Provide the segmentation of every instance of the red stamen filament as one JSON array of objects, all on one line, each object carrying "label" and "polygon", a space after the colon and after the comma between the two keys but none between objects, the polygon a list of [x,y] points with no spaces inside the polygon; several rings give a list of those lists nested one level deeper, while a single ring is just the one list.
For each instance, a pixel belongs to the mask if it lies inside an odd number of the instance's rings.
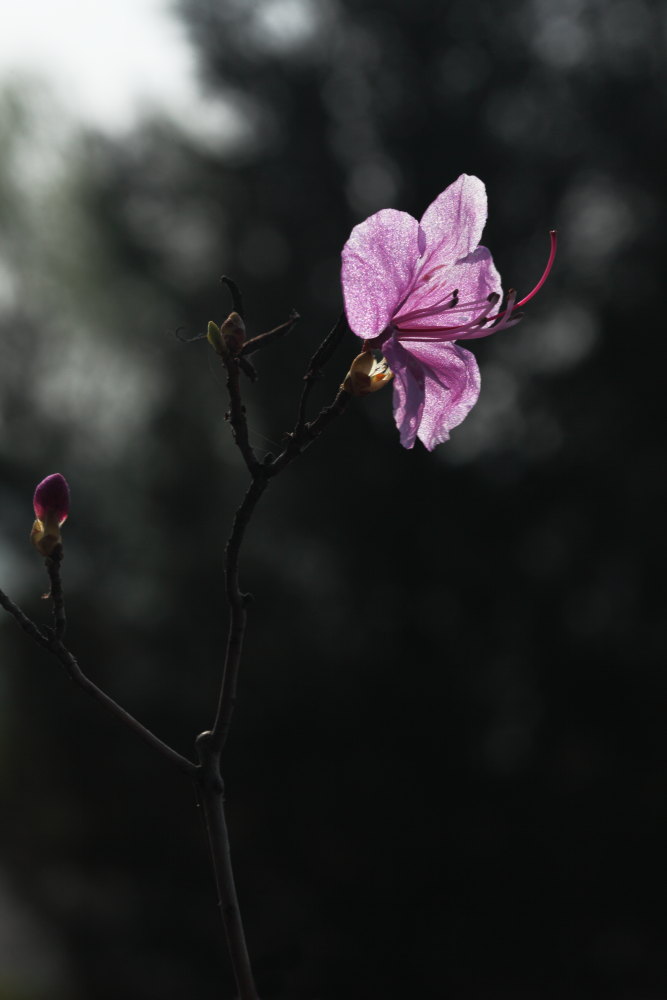
[{"label": "red stamen filament", "polygon": [[514,306],[515,309],[519,308],[532,299],[539,291],[544,284],[552,268],[555,259],[557,248],[557,233],[555,229],[550,232],[550,252],[546,267],[541,278],[530,293]]},{"label": "red stamen filament", "polygon": [[[418,327],[414,328],[398,326],[400,332],[423,334],[426,333],[449,332],[457,330],[469,330],[480,324],[490,321],[495,323],[509,312],[508,321],[511,317],[511,314],[531,300],[540,290],[544,284],[552,268],[555,259],[557,248],[557,231],[553,229],[550,233],[550,254],[544,272],[535,286],[522,300],[515,304],[509,305],[510,300],[508,297],[508,306],[497,314],[489,318],[488,314],[494,303],[487,306],[477,318],[464,325],[449,327]],[[478,303],[467,303],[454,307],[454,311],[469,307]],[[411,314],[407,314],[407,318],[416,318],[421,311],[417,310]]]}]

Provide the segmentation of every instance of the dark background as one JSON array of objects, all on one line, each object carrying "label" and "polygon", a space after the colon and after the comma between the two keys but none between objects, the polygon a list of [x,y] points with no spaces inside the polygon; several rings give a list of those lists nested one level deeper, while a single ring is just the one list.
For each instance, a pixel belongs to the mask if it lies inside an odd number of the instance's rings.
[{"label": "dark background", "polygon": [[[206,342],[183,346],[173,331],[195,334],[229,311],[218,275],[232,273],[244,290],[251,334],[274,326],[295,305],[304,319],[288,341],[259,356],[260,381],[245,391],[257,451],[274,450],[293,421],[307,360],[340,311],[339,254],[353,224],[389,204],[418,216],[464,170],[486,181],[491,211],[485,237],[505,282],[525,294],[543,270],[551,226],[562,238],[556,269],[520,327],[473,345],[482,371],[481,401],[463,426],[432,454],[400,448],[388,389],[356,404],[271,487],[248,535],[241,581],[254,595],[237,711],[225,763],[234,857],[247,932],[263,1000],[387,998],[663,1000],[667,995],[665,841],[667,836],[663,570],[665,321],[666,19],[664,4],[629,0],[408,3],[183,0],[180,8],[211,96],[235,109],[237,132],[206,146],[155,117],[121,141],[87,132],[58,154],[67,167],[57,188],[32,180],[39,167],[21,152],[40,120],[24,94],[3,96],[0,183],[4,258],[13,283],[1,311],[0,483],[2,587],[41,621],[46,580],[28,543],[33,485],[49,472],[64,472],[73,488],[65,567],[72,649],[93,678],[184,754],[212,720],[227,621],[221,577],[222,547],[247,477],[224,421],[224,378]],[[0,997],[4,1000],[202,1000],[234,996],[193,788],[101,712],[7,619],[1,621],[0,732]],[[315,395],[315,410],[331,399],[358,347],[349,333]]]}]

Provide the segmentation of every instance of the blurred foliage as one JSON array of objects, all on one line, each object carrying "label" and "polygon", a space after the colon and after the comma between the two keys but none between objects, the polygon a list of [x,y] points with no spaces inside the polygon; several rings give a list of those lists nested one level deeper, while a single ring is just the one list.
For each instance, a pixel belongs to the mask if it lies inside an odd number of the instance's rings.
[{"label": "blurred foliage", "polygon": [[[452,996],[459,1000],[600,996],[649,1000],[665,996],[665,705],[662,517],[665,497],[663,412],[667,20],[664,4],[639,0],[515,0],[511,3],[341,0],[181,0],[180,13],[199,54],[203,85],[226,127],[218,136],[153,118],[124,138],[75,132],[45,95],[7,93],[0,108],[0,274],[1,586],[42,620],[40,567],[28,545],[33,484],[57,469],[69,478],[73,496],[65,562],[71,645],[92,677],[184,753],[211,720],[227,622],[221,577],[222,546],[246,479],[226,426],[224,380],[206,341],[184,346],[174,332],[197,333],[229,310],[218,275],[231,273],[244,289],[251,334],[270,328],[296,306],[304,319],[288,342],[262,353],[259,382],[245,390],[254,445],[274,452],[293,419],[307,359],[340,312],[339,253],[353,223],[387,204],[417,214],[463,170],[487,183],[491,213],[485,237],[506,283],[525,293],[542,269],[552,225],[562,234],[557,269],[520,328],[475,344],[483,379],[481,403],[435,454],[400,449],[388,391],[359,403],[273,486],[249,533],[242,583],[256,594],[226,771],[239,888],[263,1000]],[[2,628],[1,853],[5,908],[31,914],[19,937],[48,959],[38,977],[17,952],[2,962],[30,1000],[233,996],[193,790],[91,706],[6,619]],[[349,335],[319,389],[317,404],[328,403],[357,348]]]}]

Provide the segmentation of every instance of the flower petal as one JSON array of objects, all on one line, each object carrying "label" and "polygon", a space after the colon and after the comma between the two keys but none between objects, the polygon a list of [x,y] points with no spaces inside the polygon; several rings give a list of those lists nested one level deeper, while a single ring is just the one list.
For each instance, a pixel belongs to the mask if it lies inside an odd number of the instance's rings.
[{"label": "flower petal", "polygon": [[393,409],[395,422],[400,434],[401,445],[410,450],[414,445],[423,413],[425,396],[424,389],[424,374],[420,365],[412,356],[393,336],[383,346],[384,355],[394,375]]},{"label": "flower petal", "polygon": [[448,266],[477,248],[487,217],[487,199],[485,186],[481,180],[474,176],[463,174],[444,190],[426,210],[421,220],[420,225],[426,237],[424,254],[420,266],[420,274],[435,266]]},{"label": "flower petal", "polygon": [[[439,340],[458,340],[471,336],[471,332],[456,330],[471,322],[484,311],[489,295],[498,295],[498,303],[491,311],[491,316],[496,315],[502,296],[501,280],[489,250],[481,246],[445,269],[428,272],[420,278],[393,321],[399,329],[440,329]],[[452,307],[452,293],[457,289],[457,304]],[[473,331],[472,335],[479,335],[479,331]],[[423,315],[413,315],[423,311]],[[451,333],[446,332],[451,327]]]},{"label": "flower petal", "polygon": [[392,209],[385,209],[372,216],[354,228],[342,252],[342,282],[347,318],[352,331],[364,339],[372,338],[383,332],[412,286],[419,257],[418,246],[418,223],[411,215]]},{"label": "flower petal", "polygon": [[451,430],[462,421],[477,401],[480,385],[479,371],[475,357],[468,351],[454,344],[425,341],[402,343],[394,337],[384,345],[385,355],[395,375],[394,415],[401,435],[401,443],[406,447],[411,448],[417,435],[429,451],[449,438]]}]

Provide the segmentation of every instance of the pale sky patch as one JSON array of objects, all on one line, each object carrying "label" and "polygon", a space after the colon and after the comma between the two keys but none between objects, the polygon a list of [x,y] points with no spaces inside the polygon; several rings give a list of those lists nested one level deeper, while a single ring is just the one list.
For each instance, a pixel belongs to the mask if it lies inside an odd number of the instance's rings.
[{"label": "pale sky patch", "polygon": [[211,117],[211,109],[205,105],[197,86],[195,54],[177,17],[172,14],[167,0],[92,0],[85,4],[77,0],[22,0],[16,4],[3,0],[0,39],[0,86],[20,83],[24,79],[36,78],[46,81],[58,104],[74,119],[111,131],[129,128],[144,111],[159,109],[182,121],[192,116]]}]

